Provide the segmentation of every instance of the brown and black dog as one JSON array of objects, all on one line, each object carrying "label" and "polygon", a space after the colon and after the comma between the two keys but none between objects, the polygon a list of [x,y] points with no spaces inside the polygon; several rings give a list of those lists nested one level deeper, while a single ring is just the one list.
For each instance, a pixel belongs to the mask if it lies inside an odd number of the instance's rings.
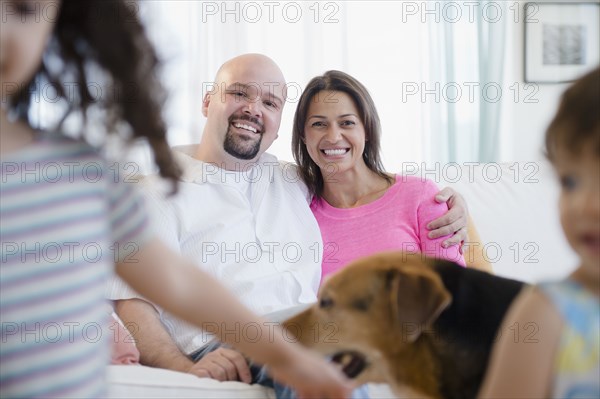
[{"label": "brown and black dog", "polygon": [[464,268],[448,261],[432,259],[422,255],[397,252],[381,254],[355,261],[325,281],[319,293],[319,303],[285,322],[286,329],[306,346],[312,347],[341,364],[345,373],[359,382],[389,383],[396,394],[409,392],[433,398],[475,398],[486,370],[490,351],[505,313],[524,283],[491,275],[485,272]]}]

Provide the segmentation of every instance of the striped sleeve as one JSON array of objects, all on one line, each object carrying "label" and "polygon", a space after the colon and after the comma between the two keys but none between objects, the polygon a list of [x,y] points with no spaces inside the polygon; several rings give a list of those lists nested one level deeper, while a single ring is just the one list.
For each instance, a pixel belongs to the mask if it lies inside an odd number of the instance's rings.
[{"label": "striped sleeve", "polygon": [[[116,184],[117,188],[123,191],[119,197],[131,202],[129,206],[121,203],[122,199],[114,198],[114,219],[111,223],[116,231],[115,240],[121,239],[115,247],[119,249],[120,253],[115,255],[116,259],[122,259],[123,262],[136,262],[136,253],[147,242],[152,238],[158,238],[173,250],[178,253],[179,242],[176,234],[172,235],[168,234],[169,240],[165,239],[165,231],[172,231],[173,220],[164,214],[164,209],[167,205],[160,188],[160,180],[156,180],[151,176],[146,176],[137,180],[136,184],[128,183],[122,183]],[[149,302],[145,297],[135,291],[117,275],[113,275],[106,284],[105,297],[110,300],[124,300],[136,298],[143,299]],[[124,211],[128,217],[134,217],[125,225],[121,219]],[[127,234],[126,231],[133,231],[133,234]],[[129,211],[138,215],[129,215]],[[132,228],[125,228],[125,226],[133,226]],[[159,312],[161,308],[155,307]],[[136,223],[136,219],[142,223]],[[167,226],[166,221],[170,221]],[[141,227],[136,228],[137,224]]]},{"label": "striped sleeve", "polygon": [[114,254],[114,259],[119,262],[136,262],[136,253],[152,238],[152,234],[144,202],[136,186],[132,183],[114,182],[109,190],[109,214],[112,239],[114,244],[114,250],[118,252]]}]

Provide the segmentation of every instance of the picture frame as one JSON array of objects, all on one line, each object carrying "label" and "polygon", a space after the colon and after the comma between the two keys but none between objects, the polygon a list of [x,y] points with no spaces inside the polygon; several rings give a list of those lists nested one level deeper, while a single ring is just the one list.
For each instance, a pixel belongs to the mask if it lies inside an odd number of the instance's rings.
[{"label": "picture frame", "polygon": [[524,4],[524,80],[528,83],[562,83],[574,81],[585,73],[598,66],[600,62],[600,3],[549,3],[529,2]]}]

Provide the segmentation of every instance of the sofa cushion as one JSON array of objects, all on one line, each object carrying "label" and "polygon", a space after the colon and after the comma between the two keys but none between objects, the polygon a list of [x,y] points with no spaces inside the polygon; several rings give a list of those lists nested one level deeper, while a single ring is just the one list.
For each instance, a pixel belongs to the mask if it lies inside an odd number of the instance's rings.
[{"label": "sofa cushion", "polygon": [[107,369],[107,377],[109,384],[108,398],[168,398],[172,397],[183,398],[209,398],[213,399],[250,398],[262,399],[269,398],[274,398],[274,390],[258,385],[249,385],[239,382],[221,382],[207,378],[199,378],[193,375],[164,369],[154,368],[138,365],[110,365]]}]

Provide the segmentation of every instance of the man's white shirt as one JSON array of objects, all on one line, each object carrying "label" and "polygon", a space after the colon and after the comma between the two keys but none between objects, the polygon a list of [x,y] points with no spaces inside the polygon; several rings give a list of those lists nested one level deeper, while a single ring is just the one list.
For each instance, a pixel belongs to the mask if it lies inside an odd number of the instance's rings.
[{"label": "man's white shirt", "polygon": [[[261,315],[304,304],[315,302],[321,274],[322,242],[318,225],[309,207],[307,190],[298,175],[295,165],[280,162],[271,154],[263,154],[256,163],[239,171],[228,171],[193,158],[195,145],[175,148],[175,157],[184,170],[178,194],[166,198],[169,185],[155,176],[143,178],[140,185],[151,215],[155,234],[175,251],[190,259],[225,285],[250,309]],[[189,354],[200,348],[212,338],[210,324],[202,331],[157,308],[161,315],[161,320],[181,350]],[[142,297],[116,277],[107,287],[107,298],[114,300]],[[251,326],[240,326],[228,334],[246,334],[252,340],[257,330]],[[197,306],[212,306],[209,302]]]}]

